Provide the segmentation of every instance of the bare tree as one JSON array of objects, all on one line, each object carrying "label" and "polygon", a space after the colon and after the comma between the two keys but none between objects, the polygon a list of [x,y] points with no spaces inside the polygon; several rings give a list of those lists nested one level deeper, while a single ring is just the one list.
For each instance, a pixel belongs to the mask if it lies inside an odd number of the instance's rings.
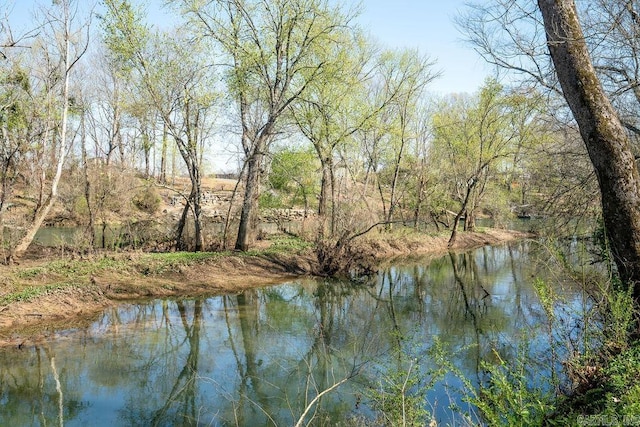
[{"label": "bare tree", "polygon": [[201,183],[203,138],[207,137],[205,129],[209,129],[210,116],[216,100],[215,89],[212,78],[212,67],[202,65],[203,45],[190,39],[172,34],[158,34],[156,38],[151,38],[147,27],[141,24],[139,14],[127,0],[111,0],[107,2],[108,12],[104,21],[105,25],[106,42],[114,58],[120,60],[123,72],[136,73],[139,85],[144,89],[145,94],[142,98],[152,103],[162,120],[166,134],[172,137],[186,165],[191,183],[191,189],[189,195],[185,197],[185,205],[176,232],[176,248],[185,249],[184,237],[187,217],[190,211],[194,219],[195,237],[194,249],[199,252],[204,246],[201,217]]},{"label": "bare tree", "polygon": [[600,187],[605,228],[621,279],[632,289],[636,304],[640,304],[640,204],[638,200],[640,193],[640,178],[628,134],[602,87],[592,63],[575,4],[573,0],[538,0],[538,5],[542,13],[548,41],[547,45],[565,98],[579,127],[581,135],[596,173]]},{"label": "bare tree", "polygon": [[46,26],[51,32],[48,36],[53,43],[53,51],[59,55],[59,72],[61,76],[61,82],[59,104],[59,126],[55,126],[59,133],[56,137],[59,141],[56,154],[55,171],[51,180],[47,197],[42,204],[38,206],[34,214],[34,219],[27,228],[26,233],[14,250],[14,256],[20,257],[24,254],[34,238],[36,233],[53,206],[58,196],[58,187],[66,157],[70,149],[70,142],[68,138],[68,117],[70,106],[70,94],[69,90],[72,71],[87,50],[89,41],[88,34],[90,23],[90,19],[78,27],[73,27],[80,18],[78,4],[75,0],[62,0],[53,4],[52,9],[46,12]]}]

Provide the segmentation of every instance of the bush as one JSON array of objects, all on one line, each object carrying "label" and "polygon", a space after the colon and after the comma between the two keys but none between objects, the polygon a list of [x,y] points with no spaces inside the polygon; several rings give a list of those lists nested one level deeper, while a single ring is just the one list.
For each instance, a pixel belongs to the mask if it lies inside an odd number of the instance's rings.
[{"label": "bush", "polygon": [[132,200],[133,205],[139,210],[148,214],[155,214],[159,210],[162,199],[155,188],[156,187],[148,186],[142,189],[135,194]]},{"label": "bush", "polygon": [[259,202],[260,209],[279,208],[288,207],[284,205],[283,198],[274,191],[268,191],[261,194],[260,193]]}]

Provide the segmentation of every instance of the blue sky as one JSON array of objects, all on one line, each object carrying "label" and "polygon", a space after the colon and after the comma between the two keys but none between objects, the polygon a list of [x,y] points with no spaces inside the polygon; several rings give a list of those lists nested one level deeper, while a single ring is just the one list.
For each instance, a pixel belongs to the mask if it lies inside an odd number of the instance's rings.
[{"label": "blue sky", "polygon": [[464,3],[468,0],[363,0],[364,11],[359,20],[360,25],[365,28],[377,39],[387,47],[402,47],[417,48],[437,61],[436,67],[442,71],[442,76],[431,84],[431,90],[439,93],[472,92],[478,89],[490,71],[489,66],[468,46],[463,43],[462,36],[453,23],[453,19],[459,11],[464,10]]},{"label": "blue sky", "polygon": [[[390,48],[397,47],[417,48],[437,61],[436,68],[442,71],[442,76],[431,84],[430,88],[433,92],[443,94],[455,92],[473,92],[479,88],[486,76],[490,73],[490,69],[476,53],[462,42],[462,36],[453,24],[453,19],[464,7],[465,0],[362,0],[363,12],[357,22],[383,45]],[[24,22],[35,8],[35,4],[47,4],[52,0],[0,0],[0,4],[14,4],[12,17]],[[149,14],[159,16],[156,12],[163,0],[141,0],[149,3]],[[166,19],[167,15],[161,12],[159,15]],[[79,0],[88,4],[91,0]]]}]

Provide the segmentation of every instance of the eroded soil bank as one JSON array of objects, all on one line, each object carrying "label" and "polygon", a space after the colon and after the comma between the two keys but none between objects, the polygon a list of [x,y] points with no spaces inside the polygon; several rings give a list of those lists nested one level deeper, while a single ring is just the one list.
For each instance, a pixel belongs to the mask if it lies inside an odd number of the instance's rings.
[{"label": "eroded soil bank", "polygon": [[[81,259],[74,257],[50,257],[26,260],[17,265],[0,267],[0,346],[20,346],[46,339],[56,329],[81,327],[92,322],[100,311],[118,302],[167,297],[213,295],[238,292],[246,289],[282,283],[314,272],[315,255],[309,248],[271,249],[266,241],[259,250],[247,254],[235,253],[168,254],[128,253],[102,253]],[[392,235],[357,240],[357,249],[374,262],[384,263],[391,259],[410,255],[441,254],[446,253],[448,236],[430,236],[410,234],[404,236]],[[470,249],[530,237],[525,233],[508,230],[487,229],[481,232],[460,234],[454,250]]]}]

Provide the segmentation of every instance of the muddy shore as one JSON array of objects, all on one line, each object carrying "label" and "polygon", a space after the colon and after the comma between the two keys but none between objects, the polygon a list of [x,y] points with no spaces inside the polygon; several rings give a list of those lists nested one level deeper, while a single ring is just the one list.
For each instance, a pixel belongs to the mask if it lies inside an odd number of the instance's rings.
[{"label": "muddy shore", "polygon": [[[293,249],[289,251],[258,250],[249,254],[230,253],[189,256],[174,262],[158,262],[162,255],[139,253],[102,253],[82,260],[75,257],[52,257],[24,260],[18,265],[0,266],[0,346],[19,346],[48,339],[55,330],[80,327],[90,324],[103,309],[121,302],[168,297],[214,295],[239,292],[246,289],[281,283],[308,275],[313,270],[314,256],[310,250]],[[358,249],[365,252],[382,265],[397,257],[446,254],[448,236],[428,236],[412,234],[404,236],[390,236],[358,240]],[[486,229],[481,232],[461,233],[453,250],[458,251],[532,237],[525,233],[508,230]],[[262,249],[269,249],[267,242]]]}]

